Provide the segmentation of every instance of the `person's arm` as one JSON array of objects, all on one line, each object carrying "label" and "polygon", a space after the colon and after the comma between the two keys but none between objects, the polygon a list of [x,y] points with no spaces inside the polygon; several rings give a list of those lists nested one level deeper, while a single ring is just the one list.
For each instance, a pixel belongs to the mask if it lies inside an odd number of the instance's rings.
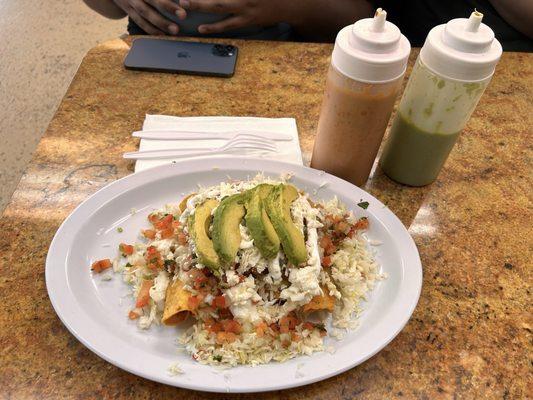
[{"label": "person's arm", "polygon": [[119,19],[123,18],[128,14],[123,10],[111,0],[83,0],[86,5],[98,13],[108,18],[113,19]]},{"label": "person's arm", "polygon": [[122,18],[127,15],[142,29],[147,33],[151,35],[162,35],[166,34],[175,35],[179,32],[179,26],[162,15],[160,9],[183,20],[186,16],[186,12],[175,2],[171,0],[83,0],[88,6],[105,17],[116,19]]},{"label": "person's arm", "polygon": [[531,39],[533,39],[533,1],[529,0],[488,0],[505,21],[506,21],[517,30],[529,37]]},{"label": "person's arm", "polygon": [[373,7],[369,1],[365,0],[292,0],[294,1],[281,0],[281,2],[290,3],[289,14],[289,21],[283,21],[289,23],[299,35],[311,40],[333,41],[340,29],[355,22],[360,19],[372,16]]},{"label": "person's arm", "polygon": [[232,15],[221,22],[199,26],[199,32],[203,34],[211,33],[218,33],[234,29],[250,26],[269,26],[281,22],[285,22],[291,25],[295,31],[307,40],[332,41],[337,33],[341,28],[354,22],[359,19],[371,16],[372,12],[372,4],[366,0],[180,0],[180,5],[186,10],[192,10],[211,13],[230,14]]}]

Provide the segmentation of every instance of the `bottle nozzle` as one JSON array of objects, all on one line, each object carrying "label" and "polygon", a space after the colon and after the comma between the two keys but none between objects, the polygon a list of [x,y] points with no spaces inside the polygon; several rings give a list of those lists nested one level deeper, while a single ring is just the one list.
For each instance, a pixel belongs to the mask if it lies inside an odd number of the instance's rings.
[{"label": "bottle nozzle", "polygon": [[484,15],[476,10],[474,10],[471,14],[466,24],[465,29],[466,31],[471,32],[477,32],[481,23],[483,16]]},{"label": "bottle nozzle", "polygon": [[386,20],[387,12],[381,8],[378,8],[375,13],[373,20],[372,26],[372,30],[375,32],[383,32]]}]

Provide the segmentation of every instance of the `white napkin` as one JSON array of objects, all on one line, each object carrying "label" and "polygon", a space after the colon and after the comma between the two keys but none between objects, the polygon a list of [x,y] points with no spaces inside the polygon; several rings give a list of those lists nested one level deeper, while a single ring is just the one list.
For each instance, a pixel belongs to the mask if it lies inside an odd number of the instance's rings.
[{"label": "white napkin", "polygon": [[[302,155],[299,143],[296,122],[294,118],[268,118],[246,117],[178,117],[162,115],[150,115],[146,114],[142,130],[169,130],[196,131],[209,133],[221,131],[230,131],[257,130],[288,134],[294,137],[292,141],[275,142],[278,149],[277,153],[269,153],[260,157],[279,160],[301,165],[303,164]],[[220,146],[224,144],[227,140],[189,140],[169,141],[140,139],[139,150],[156,150],[174,148],[180,148],[203,147],[207,148]],[[184,159],[137,160],[135,168],[135,173],[146,169]],[[246,155],[246,151],[243,150],[242,155]]]}]

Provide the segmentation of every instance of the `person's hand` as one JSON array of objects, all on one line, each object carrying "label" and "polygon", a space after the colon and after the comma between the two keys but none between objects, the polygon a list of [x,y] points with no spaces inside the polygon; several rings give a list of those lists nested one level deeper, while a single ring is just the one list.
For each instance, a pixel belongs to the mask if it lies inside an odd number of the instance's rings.
[{"label": "person's hand", "polygon": [[186,16],[186,12],[172,0],[113,0],[115,4],[119,7],[142,29],[147,33],[151,35],[166,35],[164,34],[176,35],[179,31],[178,25],[164,17],[157,9],[164,10],[173,15],[183,20]]},{"label": "person's hand", "polygon": [[[239,28],[251,26],[267,26],[272,25],[283,20],[279,7],[274,6],[274,1],[268,0],[180,0],[180,6],[187,10],[210,13],[225,14],[232,14],[228,18],[216,23],[201,25],[198,28],[199,33],[205,34],[218,33]],[[290,2],[293,0],[286,0]]]}]

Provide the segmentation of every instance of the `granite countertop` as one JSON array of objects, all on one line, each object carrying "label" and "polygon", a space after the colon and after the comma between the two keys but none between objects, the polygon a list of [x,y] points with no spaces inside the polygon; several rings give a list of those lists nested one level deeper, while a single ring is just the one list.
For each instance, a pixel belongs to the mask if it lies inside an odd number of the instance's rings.
[{"label": "granite countertop", "polygon": [[[409,229],[420,251],[424,272],[424,282],[419,304],[405,328],[384,350],[360,366],[322,382],[291,390],[255,395],[237,395],[233,398],[276,399],[372,399],[525,398],[532,393],[531,279],[533,251],[531,187],[533,68],[533,54],[504,53],[493,80],[435,184],[421,189],[399,186],[376,171],[365,189],[389,206]],[[132,172],[132,164],[120,158],[123,152],[135,150],[137,143],[129,134],[140,128],[146,113],[189,116],[200,115],[243,115],[273,117],[296,116],[303,150],[311,152],[331,45],[230,41],[241,48],[235,77],[230,79],[143,73],[123,70],[122,63],[132,39],[106,42],[88,52],[0,221],[0,289],[4,306],[0,318],[0,399],[82,398],[179,398],[196,399],[228,397],[189,391],[158,384],[122,371],[93,354],[70,334],[54,313],[46,292],[44,270],[46,251],[57,228],[74,207],[102,186]]]}]

